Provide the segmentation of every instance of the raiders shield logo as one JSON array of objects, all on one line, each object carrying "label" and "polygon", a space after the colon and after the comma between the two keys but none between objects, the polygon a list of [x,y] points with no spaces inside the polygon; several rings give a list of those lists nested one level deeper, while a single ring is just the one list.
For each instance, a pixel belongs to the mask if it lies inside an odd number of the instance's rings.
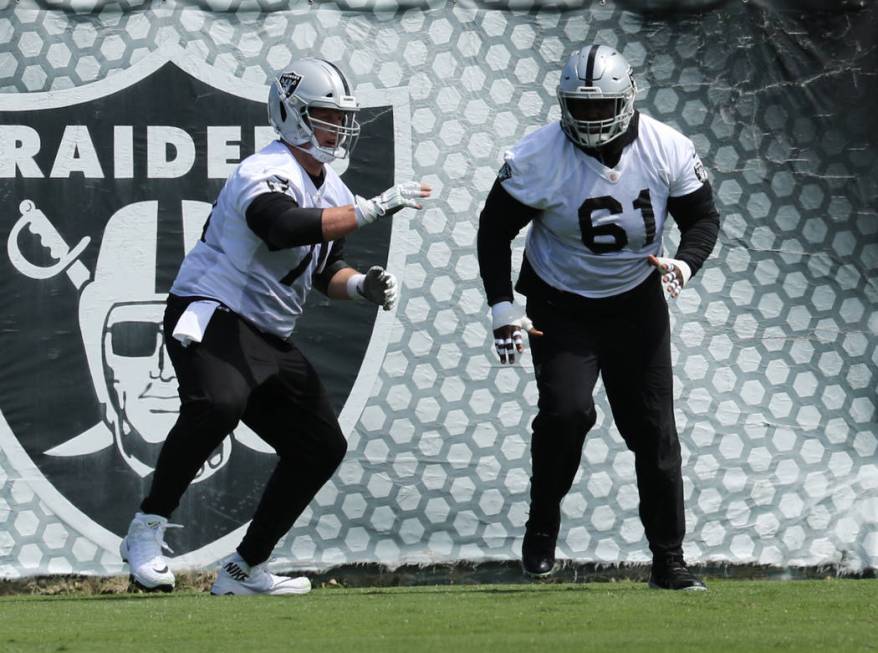
[{"label": "raiders shield logo", "polygon": [[302,76],[294,72],[288,72],[278,76],[278,82],[283,92],[282,97],[289,98],[295,91],[302,80]]},{"label": "raiders shield logo", "polygon": [[[241,82],[173,50],[146,57],[130,69],[93,84],[70,90],[0,96],[0,204],[6,255],[0,255],[4,342],[0,380],[0,446],[10,463],[60,519],[114,555],[130,519],[149,486],[159,450],[179,411],[176,376],[167,356],[161,324],[166,295],[182,258],[199,238],[214,199],[236,163],[276,138],[266,119],[267,87]],[[227,553],[237,543],[276,461],[271,449],[243,424],[226,438],[196,476],[174,518],[187,526],[167,533],[178,566],[206,564]],[[319,369],[348,434],[359,417],[384,355],[392,315],[360,303],[329,301],[314,292],[292,338]],[[351,159],[334,164],[353,191],[368,197],[412,176],[407,93],[400,89],[360,93],[362,136]],[[406,220],[387,220],[348,238],[345,258],[358,268],[380,263],[401,277],[404,254],[389,245],[405,241]]]},{"label": "raiders shield logo", "polygon": [[697,179],[703,183],[708,180],[708,175],[704,166],[697,154],[694,157],[694,171]]},{"label": "raiders shield logo", "polygon": [[276,192],[286,194],[290,194],[290,184],[289,180],[274,174],[270,179],[267,180],[267,185],[272,192]]}]

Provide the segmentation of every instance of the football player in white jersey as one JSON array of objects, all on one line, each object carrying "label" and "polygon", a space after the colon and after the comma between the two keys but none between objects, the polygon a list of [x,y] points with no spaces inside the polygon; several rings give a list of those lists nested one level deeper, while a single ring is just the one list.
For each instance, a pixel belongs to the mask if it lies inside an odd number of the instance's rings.
[{"label": "football player in white jersey", "polygon": [[159,455],[150,490],[131,523],[120,549],[135,583],[146,589],[173,590],[175,579],[162,555],[163,537],[170,516],[201,465],[241,420],[277,451],[279,460],[240,546],[222,563],[212,594],[302,594],[311,590],[308,578],[289,578],[270,574],[264,565],[274,547],[341,463],[347,445],[320,379],[290,338],[312,286],[334,299],[364,299],[390,310],[399,298],[396,278],[377,265],[362,275],[343,261],[343,236],[406,207],[420,209],[419,199],[430,196],[430,186],[416,182],[402,183],[371,199],[354,196],[327,163],[350,155],[359,134],[358,105],[343,74],[330,62],[309,57],[290,63],[275,79],[268,96],[268,117],[279,138],[238,165],[222,188],[199,241],[184,260],[171,290],[164,319],[167,347],[179,381],[181,411]]},{"label": "football player in white jersey", "polygon": [[[522,566],[530,575],[541,576],[553,572],[561,503],[579,467],[584,437],[597,421],[592,391],[600,373],[616,424],[635,459],[641,518],[653,557],[651,587],[702,591],[706,586],[686,566],[681,549],[685,530],[680,447],[674,419],[668,310],[662,287],[675,298],[713,250],[720,222],[708,179],[691,141],[676,130],[634,110],[636,88],[629,64],[618,51],[603,45],[589,45],[570,56],[563,69],[557,93],[562,119],[526,136],[510,150],[483,208],[478,235],[478,253],[481,273],[492,314],[495,343],[502,363],[511,363],[523,349],[522,331],[529,331],[539,396],[538,413],[533,423],[531,501],[522,550]],[[531,223],[516,289],[527,298],[526,309],[515,305],[511,281],[511,241],[527,223]],[[662,231],[669,212],[681,229],[681,243],[673,258],[663,255]]]}]

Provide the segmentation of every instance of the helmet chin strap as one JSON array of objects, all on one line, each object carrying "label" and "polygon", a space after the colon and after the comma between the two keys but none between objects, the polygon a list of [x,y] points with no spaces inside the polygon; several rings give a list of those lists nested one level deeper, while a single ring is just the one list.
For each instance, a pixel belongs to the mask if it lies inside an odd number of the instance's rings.
[{"label": "helmet chin strap", "polygon": [[[338,157],[322,148],[319,143],[315,134],[312,130],[308,141],[296,144],[289,144],[294,148],[309,155],[320,163],[327,164],[332,162],[338,158]],[[339,148],[333,148],[336,150]]]},{"label": "helmet chin strap", "polygon": [[313,143],[309,143],[313,147],[306,148],[299,144],[289,144],[294,148],[309,155],[321,163],[330,163],[336,159],[337,157],[324,151],[320,148],[313,146]]},{"label": "helmet chin strap", "polygon": [[326,152],[320,148],[313,148],[310,153],[312,157],[313,157],[322,163],[330,163],[336,159],[337,157],[333,155]]}]

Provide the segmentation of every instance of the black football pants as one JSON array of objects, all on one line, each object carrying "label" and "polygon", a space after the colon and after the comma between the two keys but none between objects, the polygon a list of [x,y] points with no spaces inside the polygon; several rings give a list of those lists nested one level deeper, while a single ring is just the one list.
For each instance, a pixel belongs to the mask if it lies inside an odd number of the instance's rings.
[{"label": "black football pants", "polygon": [[531,508],[528,529],[557,533],[560,523],[560,503],[571,487],[579,466],[585,437],[597,420],[592,394],[599,372],[602,378],[616,426],[635,457],[635,468],[640,498],[639,512],[653,556],[680,553],[685,530],[680,447],[674,417],[668,310],[657,273],[633,290],[611,298],[561,303],[550,296],[535,298],[528,296],[527,311],[536,328],[544,331],[544,337],[530,337],[539,395],[538,414],[533,423],[532,451]]},{"label": "black football pants", "polygon": [[[181,408],[178,420],[170,432],[159,456],[149,494],[140,505],[143,512],[169,517],[202,464],[241,420],[276,450],[280,460],[269,479],[251,523],[238,550],[246,562],[256,565],[268,559],[272,550],[338,467],[348,448],[324,388],[314,368],[294,345],[260,332],[229,311],[217,310],[211,319],[202,342],[185,348],[170,335],[166,339],[168,351],[178,378]],[[164,317],[164,333],[171,334],[187,302],[171,296]]]}]

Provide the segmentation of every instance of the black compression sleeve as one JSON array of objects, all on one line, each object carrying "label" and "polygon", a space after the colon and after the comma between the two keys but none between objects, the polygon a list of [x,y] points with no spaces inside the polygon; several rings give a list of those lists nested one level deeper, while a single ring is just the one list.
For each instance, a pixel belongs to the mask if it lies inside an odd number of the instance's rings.
[{"label": "black compression sleeve", "polygon": [[279,192],[269,192],[259,195],[253,199],[246,211],[246,221],[251,230],[261,238],[272,251],[304,245],[320,243],[324,241],[322,229],[322,208],[300,208],[291,197]]},{"label": "black compression sleeve", "polygon": [[501,301],[512,301],[513,297],[511,278],[511,242],[523,227],[529,223],[538,212],[538,210],[521,203],[510,195],[497,180],[490,191],[480,216],[477,241],[477,249],[480,271],[489,305],[493,305]]},{"label": "black compression sleeve", "polygon": [[668,209],[681,230],[680,245],[674,258],[687,262],[694,276],[713,250],[718,236],[720,220],[710,184],[706,181],[702,187],[690,194],[678,197],[668,198]]},{"label": "black compression sleeve", "polygon": [[314,287],[324,294],[328,293],[329,282],[336,273],[342,269],[351,267],[344,259],[344,237],[337,240],[333,241],[332,248],[329,255],[323,270],[314,276],[313,281]]}]

